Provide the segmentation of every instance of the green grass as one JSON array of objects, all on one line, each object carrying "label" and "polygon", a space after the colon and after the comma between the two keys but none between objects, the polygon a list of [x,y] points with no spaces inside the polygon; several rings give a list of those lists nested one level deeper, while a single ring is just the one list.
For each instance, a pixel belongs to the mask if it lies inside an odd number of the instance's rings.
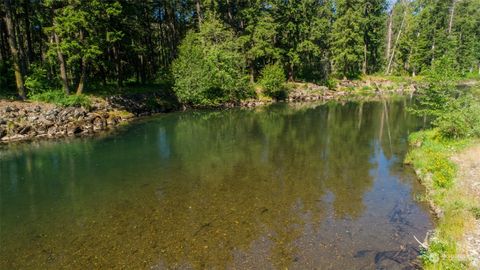
[{"label": "green grass", "polygon": [[459,151],[471,145],[474,141],[470,139],[453,140],[441,138],[438,129],[416,132],[410,136],[409,141],[412,148],[406,158],[405,162],[411,164],[416,170],[420,180],[427,190],[426,198],[436,208],[436,212],[440,213],[437,227],[434,235],[429,242],[428,249],[422,251],[421,258],[424,264],[424,269],[466,269],[469,262],[458,260],[458,248],[457,244],[464,233],[478,216],[478,210],[480,206],[475,204],[475,200],[456,184],[457,166],[449,158]]},{"label": "green grass", "polygon": [[51,103],[65,107],[73,106],[78,107],[90,108],[92,103],[91,98],[86,95],[66,95],[63,91],[59,90],[50,90],[41,93],[29,95],[29,99],[33,101],[37,101],[42,102]]}]

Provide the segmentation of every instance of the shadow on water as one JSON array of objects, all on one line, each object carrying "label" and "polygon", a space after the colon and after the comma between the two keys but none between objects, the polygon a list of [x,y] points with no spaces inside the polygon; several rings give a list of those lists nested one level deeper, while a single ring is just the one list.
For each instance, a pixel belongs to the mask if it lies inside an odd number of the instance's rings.
[{"label": "shadow on water", "polygon": [[118,134],[101,139],[80,139],[69,142],[48,142],[11,147],[0,152],[1,268],[120,268],[187,269],[218,268],[303,269],[310,268],[333,269],[416,269],[417,246],[413,237],[422,238],[433,225],[426,206],[414,200],[415,194],[422,192],[409,168],[404,168],[401,162],[406,151],[408,134],[417,129],[422,122],[406,113],[405,100],[383,102],[310,104],[279,104],[268,107],[222,111],[201,111],[164,115],[133,124]]}]

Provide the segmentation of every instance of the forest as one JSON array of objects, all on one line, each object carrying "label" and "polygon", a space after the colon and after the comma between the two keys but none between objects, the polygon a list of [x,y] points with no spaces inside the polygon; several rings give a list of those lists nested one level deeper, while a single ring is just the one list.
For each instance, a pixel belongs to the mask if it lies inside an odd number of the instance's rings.
[{"label": "forest", "polygon": [[127,89],[132,85],[158,84],[163,89],[173,89],[180,100],[186,103],[215,103],[243,98],[251,94],[251,84],[266,78],[284,78],[293,81],[306,81],[326,85],[333,78],[355,78],[367,74],[414,76],[427,72],[437,58],[446,57],[457,72],[463,75],[480,73],[480,0],[308,0],[298,1],[276,0],[153,0],[144,1],[127,0],[2,0],[0,12],[0,87],[3,93],[15,93],[22,100],[49,91],[62,91],[64,95],[94,93],[107,86],[117,89]]},{"label": "forest", "polygon": [[[480,267],[480,182],[480,0],[0,0],[0,172],[0,241],[0,269],[45,268],[184,268],[236,268],[361,269],[465,269]],[[241,263],[256,262],[259,256],[276,263],[276,267],[235,265],[235,257]],[[41,144],[35,139],[81,137],[76,140]],[[22,141],[30,143],[9,148],[2,144]],[[159,117],[132,122],[137,118],[160,113]],[[209,110],[237,106],[251,109]],[[290,248],[298,245],[300,251],[312,251],[301,255]],[[417,179],[424,186],[417,192]],[[250,247],[255,255],[247,259]],[[162,114],[183,109],[182,113]],[[272,247],[274,257],[266,255]]]}]

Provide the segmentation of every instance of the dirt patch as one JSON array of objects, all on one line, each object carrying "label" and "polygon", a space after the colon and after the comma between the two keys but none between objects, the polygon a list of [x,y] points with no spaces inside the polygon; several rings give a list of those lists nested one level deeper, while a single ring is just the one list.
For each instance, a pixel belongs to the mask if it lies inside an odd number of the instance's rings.
[{"label": "dirt patch", "polygon": [[[475,205],[480,205],[480,143],[475,146],[467,149],[452,157],[452,160],[457,164],[459,169],[457,181],[458,185],[465,193],[468,196],[474,200]],[[465,233],[464,238],[461,244],[462,253],[471,260],[472,265],[474,269],[480,269],[480,220],[477,219],[474,223],[471,230],[469,230]]]}]

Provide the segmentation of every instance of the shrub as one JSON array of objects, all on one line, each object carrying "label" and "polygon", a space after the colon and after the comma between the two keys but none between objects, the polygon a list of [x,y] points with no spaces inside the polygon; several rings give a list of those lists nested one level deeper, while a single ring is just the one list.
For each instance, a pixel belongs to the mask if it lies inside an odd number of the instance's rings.
[{"label": "shrub", "polygon": [[285,99],[288,95],[288,89],[285,84],[286,78],[283,67],[278,63],[272,65],[268,65],[263,69],[261,73],[261,77],[259,81],[260,84],[263,88],[264,94],[272,98],[282,100],[280,99]]},{"label": "shrub", "polygon": [[324,83],[324,84],[327,88],[331,90],[335,90],[337,86],[337,81],[335,79],[331,78],[327,78]]},{"label": "shrub", "polygon": [[218,20],[214,18],[210,18],[202,23],[199,32],[190,31],[182,42],[179,48],[179,57],[173,62],[172,71],[175,82],[173,89],[180,102],[189,104],[200,105],[217,105],[226,102],[236,101],[240,99],[245,98],[248,94],[248,79],[244,73],[245,61],[240,51],[240,47],[232,31],[228,29]]},{"label": "shrub", "polygon": [[420,256],[425,266],[436,269],[466,269],[466,264],[454,258],[449,254],[455,254],[455,250],[456,248],[454,243],[448,243],[437,238],[434,238],[429,244],[428,250],[422,249]]},{"label": "shrub", "polygon": [[440,135],[444,138],[451,138],[456,139],[474,137],[480,137],[480,101],[472,94],[465,90],[461,90],[456,87],[456,82],[458,75],[454,70],[451,58],[447,55],[434,62],[431,69],[427,73],[427,77],[428,87],[421,89],[417,105],[413,111],[417,114],[430,116],[433,120],[433,126],[438,128]]},{"label": "shrub", "polygon": [[24,83],[25,86],[29,95],[33,95],[37,94],[42,93],[50,89],[54,88],[54,85],[48,77],[47,75],[47,71],[43,66],[36,64],[32,64],[30,68],[30,75],[27,76]]},{"label": "shrub", "polygon": [[458,91],[455,86],[458,77],[453,67],[452,58],[448,56],[443,56],[433,62],[432,66],[426,74],[427,87],[420,89],[418,99],[418,103],[414,110],[414,112],[420,115],[428,115],[435,118],[447,112],[449,103],[459,95]]},{"label": "shrub", "polygon": [[433,152],[429,154],[429,163],[426,169],[432,173],[432,179],[435,186],[441,188],[446,188],[450,187],[453,183],[456,171],[455,165],[449,160],[447,156],[441,153]]},{"label": "shrub", "polygon": [[438,127],[441,135],[445,138],[452,138],[457,139],[461,138],[478,137],[480,136],[480,102],[475,99],[472,95],[465,95],[465,96],[455,100],[451,100],[447,106],[447,112],[441,115],[435,120],[433,124]]}]

